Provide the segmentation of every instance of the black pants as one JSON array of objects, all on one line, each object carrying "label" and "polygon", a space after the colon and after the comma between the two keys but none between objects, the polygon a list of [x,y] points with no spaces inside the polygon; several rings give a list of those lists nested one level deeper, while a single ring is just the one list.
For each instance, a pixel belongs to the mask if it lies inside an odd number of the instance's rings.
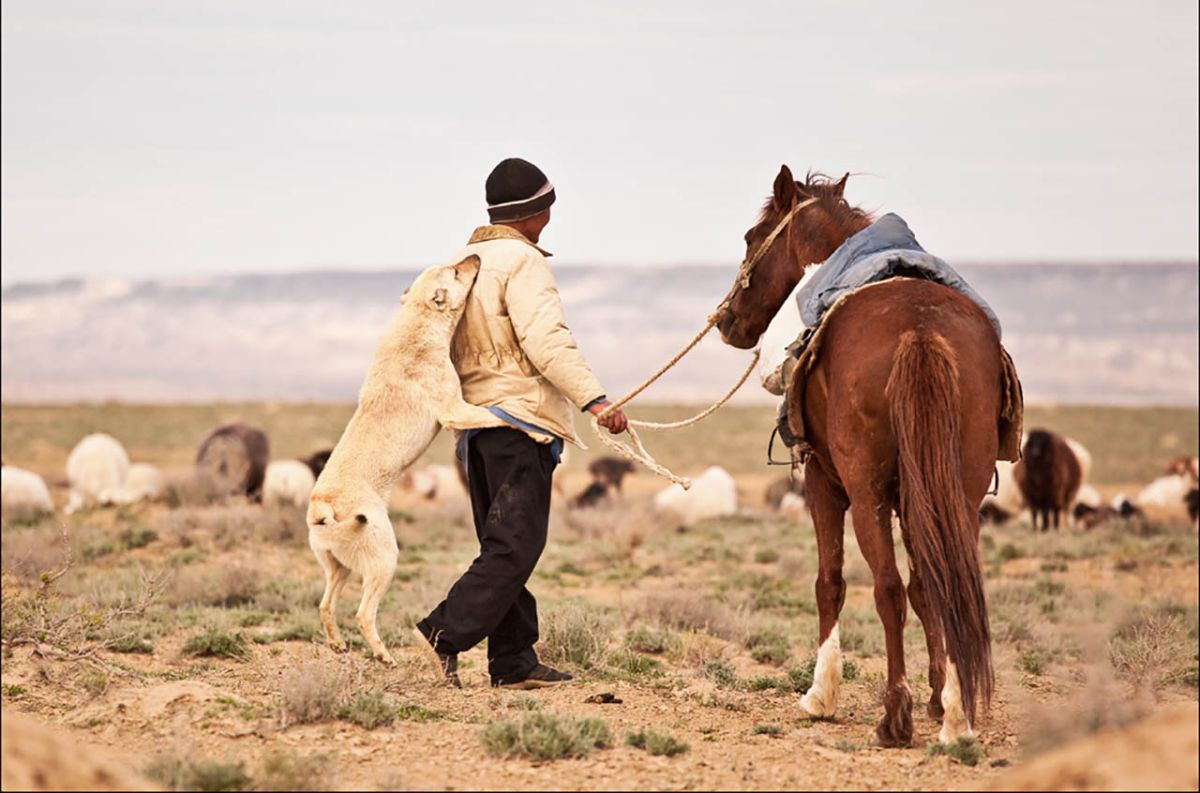
[{"label": "black pants", "polygon": [[501,681],[524,679],[538,662],[533,647],[539,636],[535,598],[525,586],[543,552],[547,538],[552,476],[555,465],[548,445],[537,443],[523,432],[508,427],[480,430],[468,444],[467,455],[469,487],[475,528],[482,549],[461,578],[452,587],[447,596],[417,627],[434,642],[440,653],[465,652],[487,638],[490,676]]}]

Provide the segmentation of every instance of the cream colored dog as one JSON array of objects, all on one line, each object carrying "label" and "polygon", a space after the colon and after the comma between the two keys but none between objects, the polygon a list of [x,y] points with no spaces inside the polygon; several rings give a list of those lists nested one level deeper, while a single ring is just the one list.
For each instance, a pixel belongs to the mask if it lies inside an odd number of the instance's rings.
[{"label": "cream colored dog", "polygon": [[421,274],[401,299],[402,307],[378,348],[359,396],[359,405],[312,490],[307,515],[310,545],[324,571],[326,584],[319,610],[328,643],[339,652],[347,648],[336,622],[336,607],[339,594],[352,570],[363,575],[363,595],[355,618],[376,659],[395,664],[378,634],[376,624],[378,606],[394,575],[399,549],[387,509],[387,496],[400,474],[426,450],[441,426],[453,428],[505,425],[486,409],[463,402],[460,383],[449,355],[450,343],[481,263],[473,254],[455,265],[432,267]]}]

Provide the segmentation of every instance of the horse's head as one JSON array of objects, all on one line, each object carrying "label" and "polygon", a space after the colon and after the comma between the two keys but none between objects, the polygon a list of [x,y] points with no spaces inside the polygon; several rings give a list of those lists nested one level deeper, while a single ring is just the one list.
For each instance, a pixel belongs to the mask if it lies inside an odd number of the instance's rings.
[{"label": "horse's head", "polygon": [[[849,236],[867,225],[869,216],[845,203],[843,194],[848,174],[836,181],[819,174],[809,174],[804,183],[796,182],[788,166],[783,165],[775,181],[772,195],[761,212],[758,221],[745,235],[747,250],[746,261],[759,257],[750,274],[748,283],[735,283],[728,308],[717,326],[724,342],[738,348],[747,349],[755,345],[784,301],[795,287],[809,264],[823,261]],[[811,199],[815,200],[797,210],[775,238],[771,236],[797,207]]]}]

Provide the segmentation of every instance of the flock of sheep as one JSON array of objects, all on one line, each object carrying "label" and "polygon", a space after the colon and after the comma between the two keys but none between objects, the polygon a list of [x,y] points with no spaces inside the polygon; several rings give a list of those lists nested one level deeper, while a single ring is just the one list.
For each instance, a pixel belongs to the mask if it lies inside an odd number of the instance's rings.
[{"label": "flock of sheep", "polygon": [[[1150,509],[1160,516],[1196,520],[1200,502],[1197,492],[1197,460],[1193,457],[1176,458],[1165,473],[1132,497],[1120,494],[1107,503],[1089,482],[1093,459],[1087,449],[1074,439],[1041,429],[1031,431],[1023,441],[1023,458],[1017,463],[999,462],[994,492],[985,499],[980,512],[984,522],[1000,523],[1022,517],[1040,529],[1058,528],[1062,522],[1089,528],[1116,517],[1135,517]],[[323,448],[304,459],[269,460],[269,437],[261,430],[241,422],[215,428],[199,445],[192,476],[205,487],[211,497],[241,496],[270,505],[292,505],[303,509],[331,451]],[[96,433],[81,439],[68,456],[65,473],[69,492],[64,512],[109,505],[120,505],[161,498],[168,484],[162,472],[150,464],[132,462],[120,442],[108,434]],[[731,474],[714,465],[695,478],[690,491],[673,484],[658,492],[652,501],[656,512],[682,525],[738,512],[738,490]],[[55,510],[46,482],[36,473],[6,464],[0,470],[0,498],[5,522],[13,517],[32,518]],[[623,479],[635,470],[626,460],[604,456],[589,463],[590,483],[566,503],[570,509],[589,509],[621,497]],[[401,489],[431,501],[465,497],[465,484],[460,467],[436,464],[405,472],[400,482]],[[768,506],[782,514],[797,518],[805,513],[803,481],[787,475],[772,483],[765,494]]]},{"label": "flock of sheep", "polygon": [[1200,495],[1197,490],[1198,464],[1196,457],[1180,457],[1173,460],[1162,475],[1144,487],[1133,498],[1120,492],[1107,504],[1089,480],[1093,460],[1090,453],[1079,441],[1042,429],[1035,429],[1023,438],[1022,458],[1017,463],[998,462],[993,492],[986,497],[980,510],[983,521],[1000,524],[1017,517],[1027,517],[1034,527],[1045,531],[1064,522],[1089,529],[1115,518],[1143,517],[1147,510],[1168,519],[1188,518],[1195,526],[1200,508]]},{"label": "flock of sheep", "polygon": [[[192,476],[212,497],[241,496],[267,504],[290,504],[303,508],[330,451],[320,450],[304,460],[269,460],[269,440],[263,431],[243,423],[218,426],[199,445]],[[66,483],[70,491],[63,512],[70,514],[82,509],[155,500],[161,498],[169,483],[159,469],[147,463],[132,463],[124,447],[116,438],[104,433],[94,433],[80,440],[69,454],[66,465]],[[0,470],[0,501],[5,521],[16,518],[30,519],[56,511],[48,488],[42,477],[32,471],[5,464]]]}]

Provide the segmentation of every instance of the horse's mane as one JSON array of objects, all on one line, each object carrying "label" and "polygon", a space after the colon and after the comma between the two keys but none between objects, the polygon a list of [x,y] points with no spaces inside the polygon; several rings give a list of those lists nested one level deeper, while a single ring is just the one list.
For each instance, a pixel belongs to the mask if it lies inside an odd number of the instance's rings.
[{"label": "horse's mane", "polygon": [[[821,172],[811,170],[807,172],[804,180],[795,182],[797,190],[801,196],[801,200],[808,197],[818,197],[820,206],[827,212],[834,222],[840,225],[852,225],[859,221],[870,220],[870,214],[860,208],[850,205],[841,194],[842,180],[833,178]],[[769,218],[774,207],[774,197],[768,197],[760,213],[759,223]]]}]

